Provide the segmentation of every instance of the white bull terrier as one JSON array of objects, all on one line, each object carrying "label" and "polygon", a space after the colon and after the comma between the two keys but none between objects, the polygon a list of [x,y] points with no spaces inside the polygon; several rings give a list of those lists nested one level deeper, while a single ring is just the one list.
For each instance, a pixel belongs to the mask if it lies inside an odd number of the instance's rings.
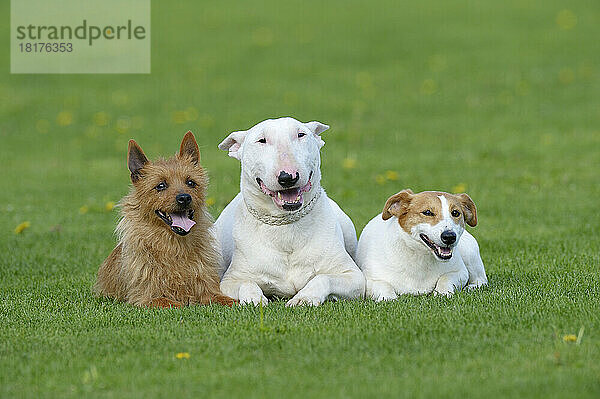
[{"label": "white bull terrier", "polygon": [[353,260],[357,246],[356,232],[353,223],[334,201],[330,199],[320,185],[320,149],[324,144],[319,135],[330,127],[316,121],[303,123],[289,117],[262,121],[248,130],[231,133],[218,147],[241,162],[241,191],[227,206],[216,221],[215,226],[223,257],[220,271],[222,292],[243,303],[268,304],[267,296],[291,298],[286,305],[319,305],[328,299],[343,299],[360,298],[364,295],[365,285],[364,276]]},{"label": "white bull terrier", "polygon": [[367,281],[366,295],[377,301],[392,300],[403,294],[422,294],[431,293],[449,296],[465,287],[476,288],[487,284],[487,278],[477,242],[474,237],[465,230],[465,223],[471,226],[477,225],[477,213],[475,204],[467,194],[454,194],[430,191],[415,194],[408,188],[392,196],[387,201],[382,212],[370,221],[361,234],[357,254],[357,262],[364,273]]}]

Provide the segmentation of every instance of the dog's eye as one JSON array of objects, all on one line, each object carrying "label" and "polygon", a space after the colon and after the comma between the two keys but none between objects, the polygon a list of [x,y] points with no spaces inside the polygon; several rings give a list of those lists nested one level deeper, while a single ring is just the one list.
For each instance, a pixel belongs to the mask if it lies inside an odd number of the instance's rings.
[{"label": "dog's eye", "polygon": [[434,213],[429,210],[424,210],[426,211],[422,211],[421,213],[426,216],[434,216]]},{"label": "dog's eye", "polygon": [[298,134],[298,138],[304,137],[306,134],[303,132],[299,132]]},{"label": "dog's eye", "polygon": [[461,215],[459,211],[457,210],[453,210],[451,213],[452,217],[456,217],[455,218],[460,216]]},{"label": "dog's eye", "polygon": [[167,188],[167,184],[164,182],[159,183],[155,188],[158,191],[162,191],[166,189]]},{"label": "dog's eye", "polygon": [[257,141],[259,143],[266,144],[266,139],[264,138],[262,138]]},{"label": "dog's eye", "polygon": [[195,188],[197,185],[197,183],[190,179],[189,178],[186,182],[187,185],[191,188]]}]

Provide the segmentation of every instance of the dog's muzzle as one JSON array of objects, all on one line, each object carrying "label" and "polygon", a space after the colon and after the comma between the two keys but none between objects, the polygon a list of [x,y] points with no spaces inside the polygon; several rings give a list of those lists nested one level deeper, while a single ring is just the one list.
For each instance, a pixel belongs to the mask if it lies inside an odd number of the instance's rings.
[{"label": "dog's muzzle", "polygon": [[[311,171],[307,184],[301,187],[288,188],[283,190],[275,191],[269,189],[260,178],[257,177],[256,180],[260,188],[263,193],[270,196],[275,204],[275,205],[284,210],[289,211],[295,211],[301,208],[303,203],[303,194],[311,190],[312,186],[311,180],[312,176],[312,172]],[[299,178],[296,178],[296,183]]]},{"label": "dog's muzzle", "polygon": [[453,247],[445,247],[439,246],[432,241],[427,235],[421,233],[419,236],[424,243],[428,246],[439,259],[444,260],[448,260],[452,258],[453,254]]},{"label": "dog's muzzle", "polygon": [[194,209],[190,209],[182,211],[168,213],[160,210],[155,210],[156,215],[165,223],[170,226],[172,231],[181,236],[185,236],[189,233],[191,229],[196,223],[193,219],[194,219]]}]

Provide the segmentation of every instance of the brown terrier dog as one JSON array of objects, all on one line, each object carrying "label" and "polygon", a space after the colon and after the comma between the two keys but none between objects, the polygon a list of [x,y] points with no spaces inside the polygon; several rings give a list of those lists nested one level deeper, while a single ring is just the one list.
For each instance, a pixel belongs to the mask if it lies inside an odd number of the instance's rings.
[{"label": "brown terrier dog", "polygon": [[119,236],[119,243],[100,267],[94,289],[98,295],[115,298],[139,306],[176,307],[184,305],[218,303],[231,306],[235,301],[220,292],[217,271],[219,256],[214,246],[215,240],[211,231],[212,221],[205,207],[205,193],[208,183],[207,175],[199,163],[199,149],[192,133],[188,132],[184,137],[177,155],[167,160],[161,159],[151,163],[134,140],[130,140],[127,161],[133,185],[131,191],[120,203],[122,217],[116,229]]}]

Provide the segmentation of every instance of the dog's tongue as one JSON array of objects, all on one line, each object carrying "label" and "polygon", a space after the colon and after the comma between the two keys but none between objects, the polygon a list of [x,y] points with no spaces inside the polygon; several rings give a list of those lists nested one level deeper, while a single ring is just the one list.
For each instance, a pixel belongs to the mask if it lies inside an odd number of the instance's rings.
[{"label": "dog's tongue", "polygon": [[175,213],[170,213],[169,215],[172,220],[171,226],[176,226],[182,229],[187,232],[197,223],[190,219],[187,212],[177,212]]}]

